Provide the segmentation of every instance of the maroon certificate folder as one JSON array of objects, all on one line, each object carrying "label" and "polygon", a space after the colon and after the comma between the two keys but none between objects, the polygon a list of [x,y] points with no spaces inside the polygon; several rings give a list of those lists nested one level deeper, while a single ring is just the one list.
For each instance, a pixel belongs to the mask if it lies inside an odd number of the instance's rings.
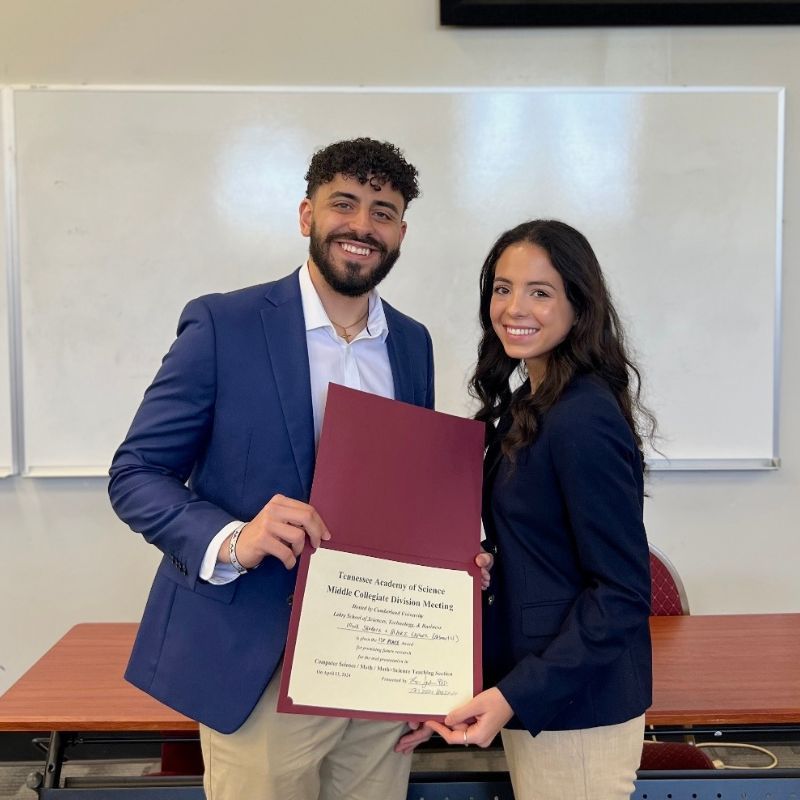
[{"label": "maroon certificate folder", "polygon": [[279,695],[278,711],[354,717],[408,720],[440,719],[481,689],[480,574],[473,560],[480,549],[480,513],[484,424],[330,384],[310,501],[333,535],[316,553],[307,545],[300,562]]}]

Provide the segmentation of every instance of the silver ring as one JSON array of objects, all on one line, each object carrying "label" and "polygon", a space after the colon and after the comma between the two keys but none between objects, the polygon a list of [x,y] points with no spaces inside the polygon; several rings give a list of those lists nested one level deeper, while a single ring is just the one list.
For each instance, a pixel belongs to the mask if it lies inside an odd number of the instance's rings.
[{"label": "silver ring", "polygon": [[469,747],[468,736],[468,732],[467,734],[468,729],[465,728],[463,732],[463,743],[465,747]]}]

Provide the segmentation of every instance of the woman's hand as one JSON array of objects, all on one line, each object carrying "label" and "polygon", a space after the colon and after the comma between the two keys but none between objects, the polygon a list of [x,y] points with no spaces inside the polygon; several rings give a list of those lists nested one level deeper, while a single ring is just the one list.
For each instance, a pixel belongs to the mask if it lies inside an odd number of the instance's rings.
[{"label": "woman's hand", "polygon": [[440,735],[447,743],[455,745],[475,745],[484,748],[489,746],[497,734],[513,716],[514,712],[498,688],[494,687],[480,693],[467,703],[451,711],[445,719],[445,725],[431,720],[424,724]]}]

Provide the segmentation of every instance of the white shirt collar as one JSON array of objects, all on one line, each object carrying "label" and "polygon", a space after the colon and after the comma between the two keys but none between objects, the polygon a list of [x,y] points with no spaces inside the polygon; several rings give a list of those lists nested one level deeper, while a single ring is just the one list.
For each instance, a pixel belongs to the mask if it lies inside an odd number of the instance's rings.
[{"label": "white shirt collar", "polygon": [[[299,284],[306,331],[322,328],[326,328],[335,339],[340,339],[324,308],[311,279],[307,262],[299,271]],[[363,338],[380,338],[385,341],[388,334],[388,326],[381,300],[375,288],[369,294],[369,310],[366,328],[354,338],[353,342]]]}]

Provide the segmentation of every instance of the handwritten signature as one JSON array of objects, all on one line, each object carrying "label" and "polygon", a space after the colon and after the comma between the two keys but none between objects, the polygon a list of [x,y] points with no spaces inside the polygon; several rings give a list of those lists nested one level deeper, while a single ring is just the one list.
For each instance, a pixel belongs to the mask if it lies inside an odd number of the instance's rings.
[{"label": "handwritten signature", "polygon": [[431,686],[412,686],[409,690],[409,694],[422,695],[453,696],[457,695],[456,691],[445,687]]},{"label": "handwritten signature", "polygon": [[431,678],[424,676],[414,675],[409,680],[409,684],[420,686],[447,686],[448,682],[445,678]]}]

